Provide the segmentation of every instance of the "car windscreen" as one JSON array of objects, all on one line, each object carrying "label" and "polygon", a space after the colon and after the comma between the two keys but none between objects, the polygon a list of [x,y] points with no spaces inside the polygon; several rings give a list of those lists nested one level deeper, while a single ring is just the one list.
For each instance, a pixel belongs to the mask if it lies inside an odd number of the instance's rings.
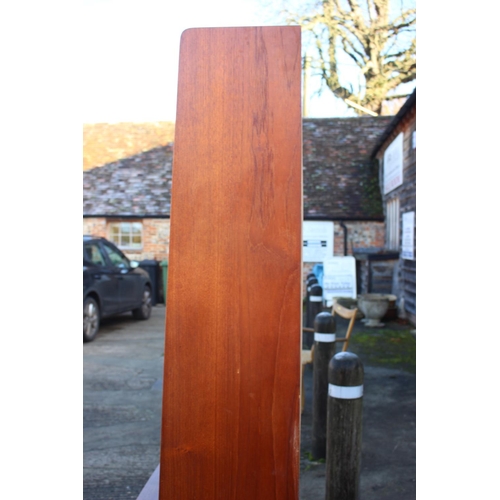
[{"label": "car windscreen", "polygon": [[104,257],[100,248],[98,244],[94,242],[95,243],[89,242],[91,243],[85,243],[83,247],[84,257],[84,261],[90,262],[96,265],[102,266],[106,265]]}]

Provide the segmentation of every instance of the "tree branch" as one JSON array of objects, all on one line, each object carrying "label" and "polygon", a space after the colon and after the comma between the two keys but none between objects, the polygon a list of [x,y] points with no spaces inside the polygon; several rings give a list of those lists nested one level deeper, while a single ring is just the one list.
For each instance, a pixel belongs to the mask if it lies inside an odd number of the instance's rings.
[{"label": "tree branch", "polygon": [[[303,10],[300,15],[288,13],[286,22],[300,24],[304,30],[311,33],[319,59],[314,62],[322,80],[335,96],[344,99],[352,98],[361,106],[380,113],[383,99],[396,99],[386,95],[400,84],[412,81],[416,76],[416,38],[412,36],[410,42],[405,39],[406,34],[414,33],[416,25],[416,8],[400,9],[399,15],[390,18],[390,0],[319,0],[309,7],[309,13]],[[338,58],[341,51],[361,70],[365,80],[365,90],[358,96],[349,88],[350,84],[341,85],[339,79]]]}]

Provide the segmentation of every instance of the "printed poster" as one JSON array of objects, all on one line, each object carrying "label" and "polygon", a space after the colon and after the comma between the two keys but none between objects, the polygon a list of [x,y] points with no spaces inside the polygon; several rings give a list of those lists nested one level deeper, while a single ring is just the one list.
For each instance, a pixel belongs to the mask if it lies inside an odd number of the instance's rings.
[{"label": "printed poster", "polygon": [[334,240],[334,225],[333,221],[303,221],[303,262],[312,262],[317,263],[321,262],[326,258],[332,256],[334,252],[333,248]]},{"label": "printed poster", "polygon": [[333,297],[357,298],[356,281],[356,262],[354,256],[339,256],[337,257],[329,257],[323,261],[323,298],[327,301],[327,305],[332,305]]},{"label": "printed poster", "polygon": [[415,212],[402,213],[402,245],[401,258],[409,260],[415,260],[415,254],[414,250],[415,246],[414,242],[415,226]]},{"label": "printed poster", "polygon": [[393,141],[386,150],[384,154],[383,165],[383,172],[384,176],[383,180],[384,186],[384,194],[388,193],[403,183],[403,133],[401,132]]}]

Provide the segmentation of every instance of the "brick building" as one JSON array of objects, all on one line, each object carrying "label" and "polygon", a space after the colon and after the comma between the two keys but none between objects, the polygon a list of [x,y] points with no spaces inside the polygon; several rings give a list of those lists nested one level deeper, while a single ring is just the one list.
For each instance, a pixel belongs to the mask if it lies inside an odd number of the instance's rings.
[{"label": "brick building", "polygon": [[[351,118],[329,118],[321,119],[305,118],[303,122],[304,222],[328,222],[332,228],[333,254],[338,256],[383,253],[385,245],[384,209],[380,190],[377,162],[372,152],[394,117],[362,117]],[[83,172],[83,232],[106,237],[113,241],[133,260],[168,260],[173,145],[172,143]],[[312,269],[314,262],[306,262],[304,266],[304,275]]]},{"label": "brick building", "polygon": [[106,237],[117,244],[130,259],[137,260],[153,259],[159,261],[168,259],[168,252],[170,228],[170,192],[171,188],[173,145],[169,144],[103,166],[84,171],[83,176],[83,233]]},{"label": "brick building", "polygon": [[[393,255],[392,291],[398,298],[401,313],[405,314],[412,323],[416,325],[416,88],[411,95],[380,137],[370,156],[378,161],[380,173],[380,191],[382,195],[386,228],[384,245],[385,255]],[[371,271],[373,279],[374,269],[379,262],[373,262]]]},{"label": "brick building", "polygon": [[[393,117],[362,117],[349,118],[303,119],[304,219],[306,225],[310,221],[328,221],[333,228],[333,256],[353,255],[359,251],[374,253],[383,250],[385,238],[384,215],[378,180],[377,164],[370,154],[384,130],[391,121]],[[310,272],[318,262],[304,262],[304,277]]]}]

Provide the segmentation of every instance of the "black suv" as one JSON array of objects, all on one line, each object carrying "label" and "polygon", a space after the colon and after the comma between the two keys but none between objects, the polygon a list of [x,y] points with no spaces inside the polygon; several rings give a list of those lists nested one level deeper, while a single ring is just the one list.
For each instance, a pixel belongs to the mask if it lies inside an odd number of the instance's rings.
[{"label": "black suv", "polygon": [[93,341],[98,331],[101,318],[125,312],[132,311],[134,318],[144,320],[150,318],[152,303],[152,287],[149,275],[145,270],[138,267],[139,263],[135,261],[131,261],[112,243],[101,237],[83,236],[83,342]]}]

